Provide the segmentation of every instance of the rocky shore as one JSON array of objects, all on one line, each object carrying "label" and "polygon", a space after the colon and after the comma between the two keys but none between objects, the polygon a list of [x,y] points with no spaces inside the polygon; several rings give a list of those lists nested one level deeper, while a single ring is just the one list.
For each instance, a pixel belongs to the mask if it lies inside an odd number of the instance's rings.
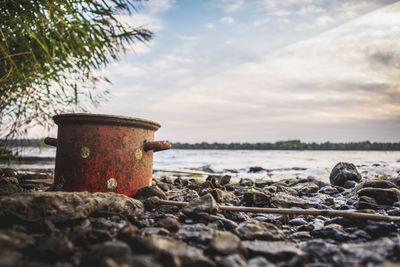
[{"label": "rocky shore", "polygon": [[[112,193],[62,192],[52,184],[52,173],[43,171],[25,172],[2,168],[0,182],[0,266],[105,266],[109,267],[138,266],[142,267],[159,266],[217,267],[266,266],[394,266],[400,263],[400,222],[394,222],[353,219],[342,217],[292,215],[223,211],[218,210],[218,204],[237,206],[343,210],[352,210],[400,217],[400,177],[389,176],[366,180],[352,163],[339,163],[331,172],[329,184],[313,177],[275,181],[268,179],[251,179],[244,177],[238,181],[233,181],[230,176],[214,176],[200,177],[182,174],[166,175],[153,180],[152,186],[141,189],[134,198]],[[189,202],[188,206],[160,205],[159,199]]]}]

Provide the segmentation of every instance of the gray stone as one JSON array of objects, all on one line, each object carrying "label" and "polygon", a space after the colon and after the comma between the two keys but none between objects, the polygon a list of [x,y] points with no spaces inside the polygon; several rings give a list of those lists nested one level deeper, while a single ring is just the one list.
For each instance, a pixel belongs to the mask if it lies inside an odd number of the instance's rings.
[{"label": "gray stone", "polygon": [[5,230],[0,230],[0,250],[18,250],[23,249],[34,244],[35,242],[34,238],[33,237],[22,232],[19,232],[9,229]]},{"label": "gray stone", "polygon": [[242,256],[237,254],[233,254],[223,258],[218,262],[218,266],[221,267],[241,267],[245,266],[246,263]]},{"label": "gray stone", "polygon": [[189,246],[183,242],[166,237],[156,236],[147,237],[142,240],[142,244],[139,246],[147,253],[162,253],[178,257],[182,264],[182,266],[193,267],[214,267],[215,265],[212,261],[203,255],[202,251],[196,248]]},{"label": "gray stone", "polygon": [[119,241],[109,241],[102,244],[96,244],[92,247],[87,256],[84,263],[93,266],[99,266],[104,264],[106,259],[109,258],[116,260],[118,262],[125,261],[127,257],[131,252],[130,247],[126,243]]},{"label": "gray stone", "polygon": [[0,178],[0,196],[8,195],[20,192],[22,191],[22,189],[19,184],[18,179],[14,177],[4,177]]},{"label": "gray stone", "polygon": [[23,266],[23,255],[20,253],[16,251],[14,251],[2,250],[0,253],[0,266],[3,267],[18,267]]},{"label": "gray stone", "polygon": [[240,224],[235,230],[236,234],[242,239],[247,240],[261,239],[262,240],[282,240],[284,237],[282,230],[278,228],[278,227],[271,223],[253,220],[251,221],[247,221]]},{"label": "gray stone", "polygon": [[343,186],[346,181],[351,180],[358,182],[360,182],[362,178],[361,174],[358,171],[355,165],[351,163],[345,162],[340,162],[336,165],[335,165],[330,174],[329,180],[332,185],[341,186]]},{"label": "gray stone", "polygon": [[208,193],[198,198],[196,198],[189,202],[188,205],[183,208],[182,211],[187,214],[191,214],[199,212],[216,213],[219,209],[217,204],[215,200],[212,195]]},{"label": "gray stone", "polygon": [[197,243],[204,244],[208,243],[212,239],[214,231],[209,227],[208,227],[201,223],[190,225],[183,224],[176,233],[176,237],[186,242],[192,242]]},{"label": "gray stone", "polygon": [[292,257],[297,256],[303,257],[304,253],[299,249],[298,249],[296,244],[294,243],[282,241],[264,241],[257,240],[253,241],[243,241],[242,243],[244,248],[248,250],[249,256],[262,256],[274,262],[279,261],[289,261]]},{"label": "gray stone", "polygon": [[303,199],[283,192],[280,192],[275,194],[272,198],[271,203],[278,207],[288,208],[293,207],[299,207],[306,208],[310,207],[310,203]]},{"label": "gray stone", "polygon": [[33,192],[29,193],[20,193],[0,198],[0,217],[5,216],[17,217],[22,220],[32,222],[43,222],[46,220],[57,222],[85,218],[94,213],[117,213],[128,217],[132,217],[143,213],[143,206],[141,202],[123,195],[114,193],[96,193],[92,194],[87,192]]},{"label": "gray stone", "polygon": [[400,201],[400,190],[399,190],[395,188],[374,188],[366,187],[368,188],[363,188],[357,191],[358,196],[363,197],[361,196],[366,196],[372,198],[376,201],[377,204],[384,205],[392,205],[396,202]]},{"label": "gray stone", "polygon": [[211,241],[210,244],[210,250],[218,254],[228,255],[229,254],[238,253],[242,250],[241,243],[240,239],[235,235],[230,232],[226,231],[215,231]]},{"label": "gray stone", "polygon": [[276,265],[272,263],[263,257],[259,256],[258,256],[249,260],[245,267],[272,267],[276,266]]}]

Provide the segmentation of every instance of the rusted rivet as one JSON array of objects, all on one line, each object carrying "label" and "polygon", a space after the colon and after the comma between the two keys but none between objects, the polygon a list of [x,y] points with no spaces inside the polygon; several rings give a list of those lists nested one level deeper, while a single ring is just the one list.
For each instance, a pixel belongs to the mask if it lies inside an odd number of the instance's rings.
[{"label": "rusted rivet", "polygon": [[117,183],[116,179],[112,178],[109,178],[107,181],[107,188],[113,190],[111,189],[115,189],[117,187]]},{"label": "rusted rivet", "polygon": [[90,154],[90,149],[88,147],[84,146],[81,148],[80,154],[81,152],[81,157],[84,158],[88,158]]},{"label": "rusted rivet", "polygon": [[142,150],[139,148],[140,149],[136,149],[134,155],[135,153],[135,157],[138,161],[139,160],[142,158],[143,154]]}]

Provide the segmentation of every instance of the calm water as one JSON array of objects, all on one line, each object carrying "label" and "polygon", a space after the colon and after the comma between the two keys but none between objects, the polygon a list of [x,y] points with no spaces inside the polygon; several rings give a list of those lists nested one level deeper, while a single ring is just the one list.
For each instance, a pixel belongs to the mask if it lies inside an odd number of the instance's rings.
[{"label": "calm water", "polygon": [[[332,168],[337,162],[344,161],[352,162],[357,165],[359,170],[366,176],[386,175],[397,176],[400,171],[400,152],[350,151],[280,151],[276,150],[268,151],[240,150],[172,150],[157,152],[154,156],[154,169],[159,170],[187,170],[200,168],[207,165],[216,172],[229,172],[229,170],[235,170],[239,171],[238,176],[256,177],[268,177],[276,179],[294,177],[306,177],[310,175],[316,176],[323,180],[327,179]],[[40,150],[37,148],[25,148],[19,153],[26,156],[55,157],[55,148],[47,148]],[[28,164],[13,166],[19,168],[54,168],[54,162],[47,162],[43,164]],[[247,174],[248,168],[253,166],[260,166],[270,171],[257,174]]]}]

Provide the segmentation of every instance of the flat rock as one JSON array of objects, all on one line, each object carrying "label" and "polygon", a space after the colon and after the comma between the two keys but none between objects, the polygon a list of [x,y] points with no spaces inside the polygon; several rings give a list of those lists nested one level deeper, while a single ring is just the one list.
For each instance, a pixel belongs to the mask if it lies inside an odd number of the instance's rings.
[{"label": "flat rock", "polygon": [[46,220],[58,222],[85,218],[94,213],[115,213],[130,217],[143,213],[143,206],[141,202],[123,195],[114,193],[96,193],[92,194],[87,192],[33,192],[29,193],[19,193],[0,198],[0,217],[15,217],[23,221],[36,222],[42,222]]},{"label": "flat rock", "polygon": [[193,267],[214,267],[215,265],[213,262],[203,255],[202,251],[194,247],[188,245],[181,241],[176,240],[166,237],[157,236],[153,236],[142,239],[140,246],[144,251],[146,253],[162,253],[177,257],[178,257],[181,262],[182,266]]},{"label": "flat rock", "polygon": [[242,250],[241,241],[238,237],[230,232],[226,231],[215,231],[213,235],[212,239],[210,243],[210,250],[218,254],[229,255],[229,254],[238,253]]},{"label": "flat rock", "polygon": [[209,242],[212,239],[214,231],[209,227],[208,227],[201,223],[197,223],[199,224],[187,225],[182,225],[176,233],[176,237],[179,239],[183,240],[186,242],[192,242],[201,244],[205,244]]},{"label": "flat rock", "polygon": [[366,196],[372,198],[376,201],[377,204],[384,205],[392,205],[396,202],[400,201],[400,190],[399,190],[395,188],[374,188],[366,187],[368,188],[363,188],[357,191],[358,196],[363,197],[361,196]]},{"label": "flat rock", "polygon": [[265,240],[280,240],[284,239],[284,235],[281,229],[271,223],[266,222],[262,222],[255,220],[247,221],[240,224],[235,230],[236,234],[243,240],[252,240],[256,239]]},{"label": "flat rock", "polygon": [[182,211],[187,214],[191,214],[200,212],[215,213],[219,210],[218,206],[215,200],[211,194],[208,193],[198,198],[196,198],[189,202],[188,205],[183,208]]},{"label": "flat rock", "polygon": [[247,250],[250,256],[262,256],[274,262],[283,260],[286,261],[290,260],[292,257],[297,256],[303,257],[304,253],[299,249],[298,249],[296,244],[291,242],[279,241],[264,241],[256,240],[254,241],[243,241],[242,243],[243,247]]},{"label": "flat rock", "polygon": [[293,207],[299,207],[306,208],[310,207],[310,203],[307,201],[299,197],[294,196],[283,192],[279,192],[274,195],[271,200],[271,203],[278,207],[288,208]]}]

